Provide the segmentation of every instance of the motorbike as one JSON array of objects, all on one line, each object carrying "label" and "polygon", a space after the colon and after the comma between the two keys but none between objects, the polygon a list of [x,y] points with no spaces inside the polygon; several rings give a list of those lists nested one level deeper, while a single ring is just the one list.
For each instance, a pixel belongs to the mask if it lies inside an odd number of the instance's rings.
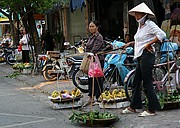
[{"label": "motorbike", "polygon": [[6,61],[9,65],[13,65],[17,63],[22,61],[22,51],[18,51],[18,49],[16,48],[7,48],[6,51]]},{"label": "motorbike", "polygon": [[67,71],[66,67],[67,68],[65,60],[62,54],[61,55],[59,51],[47,51],[47,61],[44,61],[44,65],[42,70],[42,74],[45,79],[49,81],[53,81],[58,79],[62,76],[63,77],[64,75],[64,79],[67,79]]},{"label": "motorbike", "polygon": [[5,47],[7,46],[0,45],[2,46],[0,50],[0,56],[1,60],[9,64],[10,65],[12,65],[16,63],[21,61],[22,59],[22,52],[19,52],[17,48]]},{"label": "motorbike", "polygon": [[[64,79],[67,79],[72,78],[72,75],[76,68],[80,66],[81,62],[82,62],[83,56],[80,56],[66,57],[66,54],[64,53],[61,54],[60,52],[56,51],[48,51],[47,54],[48,63],[46,60],[42,72],[44,78],[49,81],[53,81],[58,79],[62,76],[64,76]],[[70,42],[65,42],[64,45],[68,50],[70,49],[74,49],[79,51],[81,54],[83,51],[83,47],[78,46],[83,43],[84,40],[81,40],[74,45],[74,46],[69,43]]]},{"label": "motorbike", "polygon": [[3,49],[0,49],[0,63],[6,62],[6,57]]},{"label": "motorbike", "polygon": [[109,90],[112,85],[114,86],[118,86],[119,87],[124,86],[124,81],[125,77],[129,72],[130,71],[134,68],[136,64],[134,60],[133,59],[133,49],[132,47],[128,47],[124,50],[119,48],[125,44],[125,43],[120,40],[114,40],[112,43],[114,49],[120,49],[113,53],[109,54],[106,55],[104,65],[104,71],[103,71],[105,76],[103,85],[105,90]]},{"label": "motorbike", "polygon": [[[70,67],[68,72],[69,78],[72,78],[73,77],[73,73],[76,69],[80,67],[81,63],[82,63],[83,57],[84,56],[80,55],[78,56],[72,56],[66,57],[66,62],[69,67]],[[84,53],[84,45],[86,44],[87,40],[88,39],[83,39],[78,42],[74,44],[76,45],[70,45],[70,44],[69,42],[65,42],[64,45],[67,47],[65,48],[69,50],[72,49],[76,49],[74,50],[79,52],[77,53]]]},{"label": "motorbike", "polygon": [[[107,88],[108,88],[108,85],[117,82],[121,81],[122,84],[124,82],[122,82],[125,77],[125,76],[130,70],[130,69],[126,67],[131,67],[126,65],[125,66],[125,61],[129,63],[133,57],[134,56],[129,56],[133,54],[133,49],[134,48],[130,47],[125,50],[127,51],[122,51],[125,53],[119,54],[107,54],[105,58],[104,69],[103,71],[105,76],[104,79],[104,87]],[[73,84],[83,92],[85,93],[88,92],[88,78],[87,74],[84,73],[78,68],[74,71],[73,76]],[[111,44],[110,46],[113,46],[113,49],[117,49],[125,44],[121,41],[117,40],[115,40],[112,42],[108,40],[105,41]],[[115,74],[115,69],[117,73],[118,71],[118,74]],[[121,79],[114,79],[117,78],[123,78]],[[105,49],[104,51],[106,51]],[[111,81],[111,83],[109,82]],[[111,80],[110,79],[111,77]]]},{"label": "motorbike", "polygon": [[[82,64],[79,64],[74,71],[72,75],[72,79],[73,83],[77,88],[81,90],[81,92],[87,93],[88,91],[88,75],[80,70],[80,65]],[[105,45],[105,49],[104,47],[103,51],[107,51],[113,48],[112,47],[112,46],[110,41],[108,40],[104,40]],[[81,62],[82,62],[83,58],[82,56],[81,60],[77,60]]]}]

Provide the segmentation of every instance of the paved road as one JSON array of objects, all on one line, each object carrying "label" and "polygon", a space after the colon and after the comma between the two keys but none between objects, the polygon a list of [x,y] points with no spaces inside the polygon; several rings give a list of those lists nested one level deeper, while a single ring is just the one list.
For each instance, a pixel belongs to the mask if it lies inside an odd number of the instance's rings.
[{"label": "paved road", "polygon": [[[62,90],[65,89],[70,90],[74,88],[71,81],[48,82],[44,80],[44,78],[40,75],[36,76],[30,75],[19,75],[16,79],[12,79],[7,77],[6,76],[12,73],[11,67],[7,65],[0,65],[0,104],[1,102],[0,111],[0,128],[71,128],[86,127],[81,125],[76,124],[72,124],[67,118],[72,114],[72,109],[54,110],[51,103],[47,97],[49,93],[56,89]],[[119,113],[123,110],[121,109],[104,109],[110,112],[119,116],[119,121],[110,127],[117,128],[180,128],[180,109],[169,110],[167,111],[159,111],[157,115],[155,116],[142,118],[137,116],[139,113],[135,114],[123,115]],[[85,94],[81,101],[85,102],[87,99],[87,94]],[[87,111],[91,110],[89,106],[85,108],[81,108],[81,110]],[[93,109],[103,111],[105,110],[99,108],[98,106],[94,106]]]}]

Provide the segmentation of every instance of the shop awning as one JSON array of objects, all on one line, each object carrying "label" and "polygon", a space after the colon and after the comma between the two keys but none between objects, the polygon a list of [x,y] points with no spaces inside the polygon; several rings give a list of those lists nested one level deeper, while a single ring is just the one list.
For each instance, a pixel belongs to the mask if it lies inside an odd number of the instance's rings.
[{"label": "shop awning", "polygon": [[[0,13],[0,24],[9,24],[9,20],[4,14]],[[7,10],[2,10],[5,11]]]},{"label": "shop awning", "polygon": [[11,24],[8,22],[0,22],[0,25]]}]

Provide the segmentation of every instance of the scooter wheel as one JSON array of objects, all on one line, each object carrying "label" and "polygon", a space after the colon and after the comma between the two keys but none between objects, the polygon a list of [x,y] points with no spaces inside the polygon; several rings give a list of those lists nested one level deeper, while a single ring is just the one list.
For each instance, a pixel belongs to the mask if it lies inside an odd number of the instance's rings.
[{"label": "scooter wheel", "polygon": [[58,79],[57,74],[50,74],[49,75],[48,70],[52,70],[53,67],[51,66],[47,66],[45,70],[43,72],[43,77],[48,81],[54,81]]},{"label": "scooter wheel", "polygon": [[73,83],[77,88],[81,90],[81,92],[86,93],[88,92],[88,78],[87,74],[83,73],[79,68],[77,69],[73,72],[72,79]]}]

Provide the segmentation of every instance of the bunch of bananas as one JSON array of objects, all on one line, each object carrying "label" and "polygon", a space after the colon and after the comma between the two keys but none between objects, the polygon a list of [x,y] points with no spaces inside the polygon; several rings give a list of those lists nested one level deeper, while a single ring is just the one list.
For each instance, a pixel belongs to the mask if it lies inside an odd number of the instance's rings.
[{"label": "bunch of bananas", "polygon": [[121,98],[126,97],[125,90],[123,89],[120,90],[114,89],[112,93],[113,97],[115,98],[119,97],[117,98]]},{"label": "bunch of bananas", "polygon": [[107,90],[100,95],[100,100],[110,100],[112,97],[111,93],[109,92],[111,91],[107,91]]},{"label": "bunch of bananas", "polygon": [[116,98],[122,98],[126,97],[125,90],[123,89],[117,90],[119,89],[114,89],[112,92],[111,94],[111,92],[106,90],[106,91],[101,94],[100,99],[101,100],[111,100],[112,98],[112,100]]},{"label": "bunch of bananas", "polygon": [[77,97],[81,95],[81,91],[77,88],[76,88],[71,91],[71,95]]},{"label": "bunch of bananas", "polygon": [[55,98],[59,96],[62,97],[63,94],[67,94],[72,96],[77,97],[81,95],[81,91],[77,88],[73,89],[70,93],[68,90],[64,90],[60,91],[54,90],[51,95],[51,97]]},{"label": "bunch of bananas", "polygon": [[55,90],[54,90],[51,95],[54,99],[55,98],[62,95],[61,94],[59,91]]}]

